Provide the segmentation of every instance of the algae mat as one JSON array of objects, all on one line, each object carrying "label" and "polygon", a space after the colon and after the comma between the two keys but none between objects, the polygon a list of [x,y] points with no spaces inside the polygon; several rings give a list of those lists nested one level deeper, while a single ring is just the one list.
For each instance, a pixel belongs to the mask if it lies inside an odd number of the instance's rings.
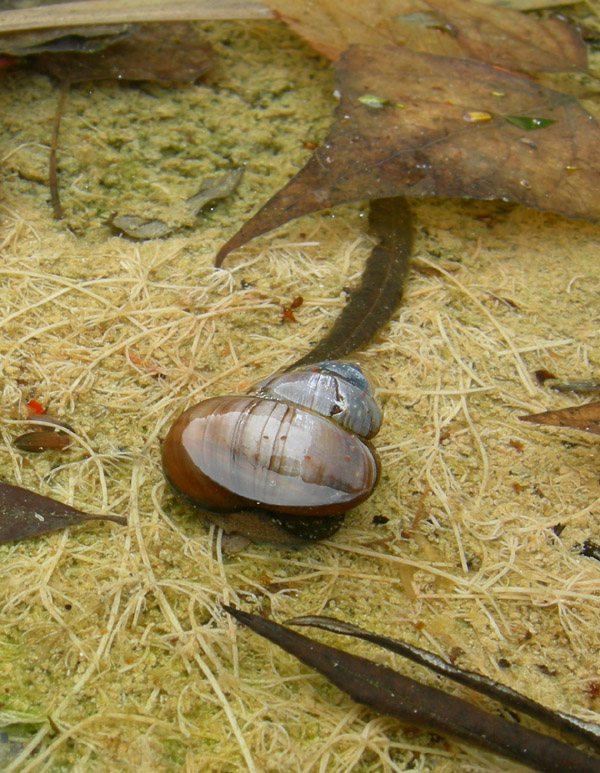
[{"label": "algae mat", "polygon": [[[515,766],[363,710],[295,661],[226,619],[221,601],[278,618],[323,612],[433,650],[466,668],[482,672],[558,709],[599,721],[600,562],[578,554],[583,540],[597,536],[600,507],[598,438],[519,423],[517,415],[571,404],[579,398],[543,390],[530,376],[539,367],[573,379],[598,375],[599,228],[499,203],[414,202],[419,270],[412,273],[402,307],[360,359],[376,382],[386,421],[376,443],[384,466],[380,487],[331,540],[297,552],[253,545],[235,554],[224,554],[220,535],[172,497],[160,471],[160,442],[173,418],[191,403],[215,394],[240,392],[306,351],[336,317],[370,250],[363,208],[348,207],[294,222],[231,256],[224,271],[212,269],[213,254],[242,221],[299,168],[326,131],[335,101],[329,65],[275,22],[200,25],[199,36],[212,42],[221,60],[208,83],[191,86],[83,84],[69,94],[61,131],[59,171],[68,224],[52,221],[46,184],[46,153],[57,89],[45,76],[13,73],[0,84],[2,198],[1,227],[2,478],[89,510],[127,515],[128,528],[93,522],[36,540],[1,546],[0,649],[2,743],[8,770],[400,771],[514,770]],[[155,215],[194,194],[200,178],[242,163],[247,169],[237,192],[167,239],[137,243],[113,235],[105,222],[114,210]],[[25,456],[13,448],[32,398],[75,428],[78,440],[68,452]],[[386,662],[431,684],[440,680],[362,643],[345,641],[340,645]],[[282,318],[282,308],[303,297],[294,323]]]}]

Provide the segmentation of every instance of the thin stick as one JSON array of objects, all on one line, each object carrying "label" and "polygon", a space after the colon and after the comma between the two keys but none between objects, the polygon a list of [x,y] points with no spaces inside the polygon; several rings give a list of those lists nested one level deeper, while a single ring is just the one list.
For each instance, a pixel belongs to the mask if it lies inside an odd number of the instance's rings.
[{"label": "thin stick", "polygon": [[54,117],[51,137],[49,161],[49,185],[54,216],[55,219],[59,220],[64,218],[64,211],[61,204],[58,187],[57,168],[57,155],[58,139],[61,120],[64,107],[70,86],[70,80],[64,80],[61,85]]}]

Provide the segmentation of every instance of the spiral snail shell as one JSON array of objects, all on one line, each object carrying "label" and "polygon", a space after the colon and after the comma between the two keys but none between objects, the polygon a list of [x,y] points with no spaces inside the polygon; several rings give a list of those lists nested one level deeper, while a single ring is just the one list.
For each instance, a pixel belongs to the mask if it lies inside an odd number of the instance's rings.
[{"label": "spiral snail shell", "polygon": [[188,408],[172,425],[163,444],[163,465],[166,477],[177,492],[190,500],[218,524],[254,539],[284,542],[305,542],[326,537],[338,529],[345,513],[371,495],[379,476],[379,462],[368,440],[379,430],[380,413],[368,381],[357,364],[341,361],[325,361],[314,365],[275,375],[260,382],[247,395],[214,397]]}]

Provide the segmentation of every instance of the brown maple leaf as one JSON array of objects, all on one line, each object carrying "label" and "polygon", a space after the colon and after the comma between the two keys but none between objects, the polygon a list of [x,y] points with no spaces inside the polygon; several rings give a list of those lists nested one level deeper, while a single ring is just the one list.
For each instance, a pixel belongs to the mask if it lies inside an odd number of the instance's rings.
[{"label": "brown maple leaf", "polygon": [[219,265],[226,254],[250,239],[299,216],[345,202],[398,195],[500,198],[578,218],[600,219],[600,127],[573,97],[540,85],[529,77],[470,60],[419,53],[397,46],[379,47],[353,46],[340,57],[336,70],[341,98],[333,128],[303,169],[282,189],[221,249],[217,259]]}]

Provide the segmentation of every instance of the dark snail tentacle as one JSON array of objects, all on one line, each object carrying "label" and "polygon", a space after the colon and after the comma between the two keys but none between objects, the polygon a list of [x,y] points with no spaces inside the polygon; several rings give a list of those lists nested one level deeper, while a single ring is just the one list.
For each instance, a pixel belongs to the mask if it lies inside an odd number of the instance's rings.
[{"label": "dark snail tentacle", "polygon": [[351,294],[348,302],[325,337],[305,355],[291,365],[288,370],[325,360],[344,357],[368,343],[382,326],[387,323],[395,311],[402,296],[404,281],[409,269],[413,238],[410,209],[407,200],[402,197],[373,199],[370,203],[369,226],[371,233],[379,239],[366,262],[360,284]]}]

